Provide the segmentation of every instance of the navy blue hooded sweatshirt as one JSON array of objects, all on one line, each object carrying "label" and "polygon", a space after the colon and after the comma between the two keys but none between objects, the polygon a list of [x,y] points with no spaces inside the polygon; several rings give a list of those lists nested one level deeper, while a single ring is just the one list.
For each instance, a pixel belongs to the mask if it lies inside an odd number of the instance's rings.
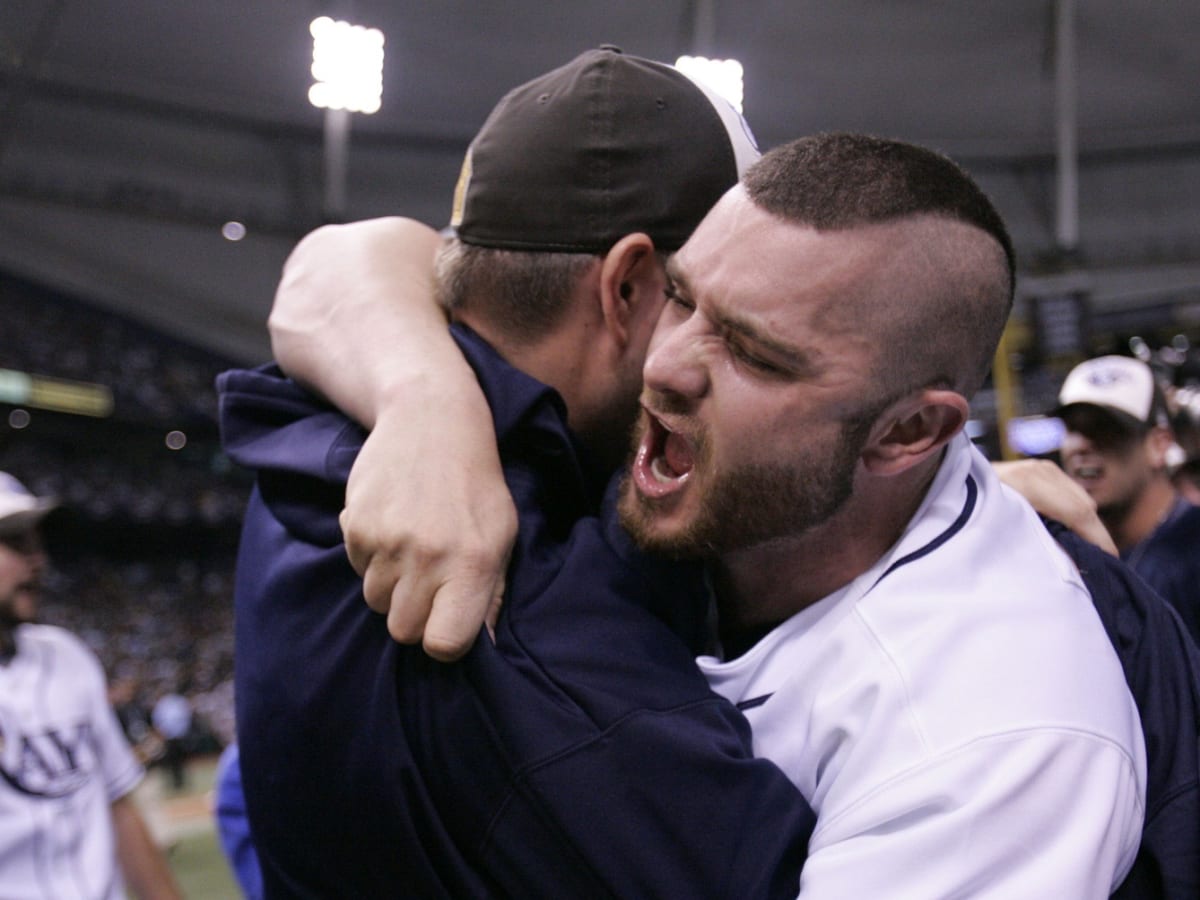
[{"label": "navy blue hooded sweatshirt", "polygon": [[505,475],[519,512],[519,533],[494,646],[484,634],[459,664],[437,664],[420,650],[391,642],[383,618],[369,611],[345,554],[338,522],[347,475],[366,435],[355,425],[270,367],[226,372],[218,378],[223,442],[230,457],[258,475],[245,520],[236,583],[236,710],[246,802],[268,897],[794,897],[814,817],[803,797],[772,763],[752,758],[749,726],[728,702],[712,693],[692,661],[705,634],[706,591],[699,570],[650,560],[638,552],[614,520],[615,489],[590,476],[556,393],[511,367],[470,330],[456,325],[453,332],[482,384],[494,417]]}]

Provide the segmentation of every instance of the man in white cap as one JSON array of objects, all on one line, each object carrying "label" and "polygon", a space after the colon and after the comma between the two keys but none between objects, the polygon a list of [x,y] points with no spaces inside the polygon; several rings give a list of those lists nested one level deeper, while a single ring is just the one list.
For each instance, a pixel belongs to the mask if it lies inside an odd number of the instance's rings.
[{"label": "man in white cap", "polygon": [[104,674],[97,659],[80,640],[61,628],[35,623],[40,577],[47,561],[38,530],[41,521],[56,505],[52,499],[35,497],[13,476],[0,471],[0,886],[5,899],[81,897],[124,900],[127,886],[137,898],[178,898],[180,893],[163,855],[153,842],[131,795],[144,773],[126,741],[108,702]]},{"label": "man in white cap", "polygon": [[1137,359],[1119,356],[1104,356],[1085,361],[1069,372],[1060,391],[1057,413],[1065,423],[1066,434],[1059,453],[1065,471],[1095,499],[1099,513],[1125,561],[1178,610],[1194,638],[1200,639],[1200,509],[1187,501],[1172,484],[1168,462],[1175,443],[1164,396],[1149,366]]}]

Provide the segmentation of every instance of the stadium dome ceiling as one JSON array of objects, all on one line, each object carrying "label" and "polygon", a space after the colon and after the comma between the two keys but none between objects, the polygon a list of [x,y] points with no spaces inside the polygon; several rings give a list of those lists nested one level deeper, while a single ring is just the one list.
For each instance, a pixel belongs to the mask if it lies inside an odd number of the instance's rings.
[{"label": "stadium dome ceiling", "polygon": [[[1064,255],[1058,201],[1056,71],[1059,0],[818,0],[601,0],[553,3],[530,0],[365,0],[343,5],[302,0],[212,0],[187,4],[145,0],[25,0],[0,4],[0,268],[115,308],[237,359],[254,362],[267,354],[264,323],[279,267],[292,243],[326,216],[323,183],[323,113],[308,104],[311,18],[325,13],[379,28],[386,34],[383,107],[375,116],[353,117],[344,218],[404,213],[441,226],[465,145],[503,91],[600,43],[615,43],[631,53],[668,60],[692,51],[739,58],[746,68],[746,113],[764,149],[807,132],[845,128],[919,141],[948,152],[976,174],[1010,221],[1022,260],[1022,289],[1028,293],[1081,284],[1101,307],[1128,308],[1165,301],[1200,308],[1200,19],[1196,0],[1073,0],[1078,155],[1078,248]],[[219,227],[228,220],[243,221],[249,233],[238,243],[222,239]]]}]

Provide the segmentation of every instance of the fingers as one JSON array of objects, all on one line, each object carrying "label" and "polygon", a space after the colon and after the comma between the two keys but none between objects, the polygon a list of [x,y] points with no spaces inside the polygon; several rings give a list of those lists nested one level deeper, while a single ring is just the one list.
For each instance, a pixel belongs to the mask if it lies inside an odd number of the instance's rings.
[{"label": "fingers", "polygon": [[350,515],[348,509],[343,509],[339,516],[339,525],[341,529],[348,557],[353,568],[361,576],[365,576],[368,570],[372,554],[371,550],[362,540],[356,531],[352,530]]},{"label": "fingers", "polygon": [[496,628],[503,603],[505,586],[505,581],[502,577],[497,585],[485,616],[485,626],[492,641],[495,642]]},{"label": "fingers", "polygon": [[[412,637],[423,620],[423,632],[420,639],[426,653],[433,658],[448,662],[459,658],[469,650],[485,625],[492,634],[503,593],[505,560],[494,560],[490,554],[479,558],[460,557],[455,560],[457,566],[451,576],[433,591],[427,609],[422,602],[423,586],[417,585],[408,596],[398,595],[403,588],[398,584],[392,603],[393,609],[401,605],[413,607],[402,615],[406,624],[405,636]],[[392,630],[393,637],[400,641],[396,631]]]},{"label": "fingers", "polygon": [[1079,535],[1114,557],[1119,557],[1119,552],[1110,534],[1100,521],[1098,517],[1093,514],[1090,520],[1068,525]]},{"label": "fingers", "polygon": [[462,657],[476,641],[481,627],[487,626],[490,635],[494,635],[494,627],[499,610],[503,588],[499,587],[499,595],[472,580],[459,579],[443,585],[432,593],[410,586],[411,578],[397,581],[387,611],[387,625],[389,633],[396,642],[412,645],[420,643],[429,657],[445,662],[451,662]]},{"label": "fingers", "polygon": [[386,616],[389,635],[400,644],[423,644],[426,653],[435,659],[448,662],[458,659],[469,650],[483,626],[493,634],[502,602],[505,581],[504,574],[507,557],[495,559],[493,554],[471,556],[467,554],[450,555],[410,545],[402,555],[354,548],[348,538],[347,551],[355,568],[363,570],[363,596],[369,608]]},{"label": "fingers", "polygon": [[[481,462],[471,451],[453,452],[446,449],[448,428],[414,428],[412,418],[380,417],[359,454],[347,483],[346,506],[339,519],[350,565],[363,577],[363,596],[370,609],[386,616],[390,636],[405,644],[422,644],[429,655],[440,660],[455,660],[470,648],[488,617],[498,609],[509,556],[517,535],[517,513],[493,447],[489,442]],[[434,435],[420,446],[420,435]]]},{"label": "fingers", "polygon": [[1113,555],[1117,555],[1116,545],[1098,515],[1095,501],[1084,488],[1074,481],[1057,465],[1050,460],[1031,459],[1018,461],[992,463],[1001,480],[1023,495],[1039,513],[1063,523],[1073,531]]},{"label": "fingers", "polygon": [[458,582],[444,587],[436,595],[426,624],[422,641],[425,652],[432,658],[447,662],[457,659],[467,652],[474,643],[486,621],[487,614],[492,604],[492,595],[490,587],[468,582]]}]

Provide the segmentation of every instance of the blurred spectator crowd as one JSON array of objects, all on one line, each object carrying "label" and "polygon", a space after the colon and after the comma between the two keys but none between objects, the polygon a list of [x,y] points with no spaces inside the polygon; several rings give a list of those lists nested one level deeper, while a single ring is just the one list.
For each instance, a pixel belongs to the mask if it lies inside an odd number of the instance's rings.
[{"label": "blurred spectator crowd", "polygon": [[192,710],[191,728],[186,741],[189,753],[216,753],[233,739],[232,556],[225,555],[203,560],[145,560],[118,562],[89,554],[62,565],[52,562],[41,604],[41,621],[66,627],[87,642],[101,660],[128,734],[138,743],[138,722],[149,724],[155,704],[168,693],[185,696]]},{"label": "blurred spectator crowd", "polygon": [[25,372],[106,385],[113,391],[117,417],[183,425],[216,421],[216,396],[212,380],[215,372],[226,365],[210,354],[104,310],[14,278],[0,275],[0,295],[3,299],[6,336],[0,366]]},{"label": "blurred spectator crowd", "polygon": [[110,388],[114,402],[111,416],[98,418],[22,406],[11,397],[0,397],[0,470],[11,472],[37,494],[58,496],[63,508],[45,523],[51,565],[41,606],[41,620],[71,629],[90,645],[106,668],[112,701],[134,746],[147,762],[170,765],[171,755],[160,714],[183,698],[190,715],[178,743],[186,754],[215,753],[234,739],[232,593],[235,550],[250,480],[221,453],[216,424],[215,376],[233,363],[73,298],[0,274],[0,303],[4,311],[0,368],[51,378],[94,383]]}]

